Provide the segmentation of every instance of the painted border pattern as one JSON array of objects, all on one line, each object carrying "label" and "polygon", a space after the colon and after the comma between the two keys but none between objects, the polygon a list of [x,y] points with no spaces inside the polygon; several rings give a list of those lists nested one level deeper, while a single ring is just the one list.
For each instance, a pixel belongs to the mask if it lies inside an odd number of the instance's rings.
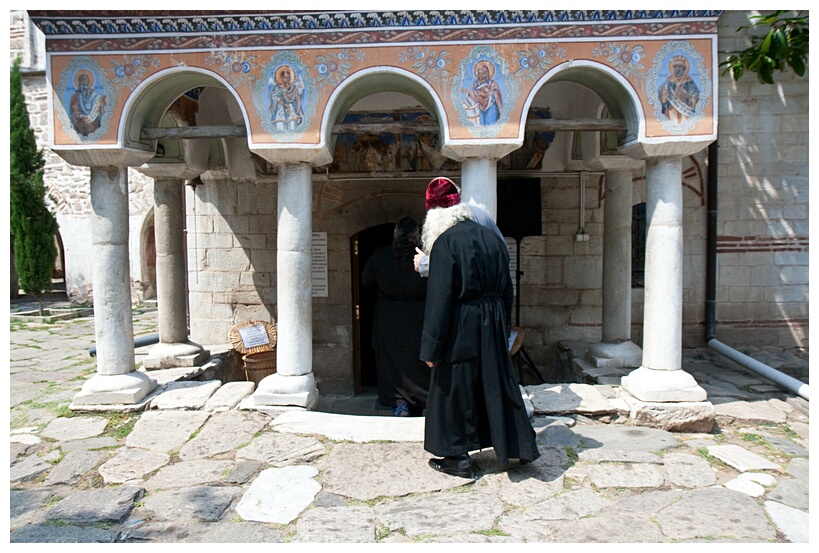
[{"label": "painted border pattern", "polygon": [[437,42],[441,41],[470,42],[509,40],[531,41],[582,36],[609,39],[616,36],[645,37],[717,34],[720,10],[654,11],[638,10],[555,11],[548,10],[449,10],[431,11],[288,13],[255,12],[210,14],[206,12],[181,16],[176,12],[116,12],[114,17],[108,12],[29,11],[31,18],[48,38],[47,50],[51,52],[114,50],[140,50],[240,48],[315,46],[336,46],[381,43]]}]

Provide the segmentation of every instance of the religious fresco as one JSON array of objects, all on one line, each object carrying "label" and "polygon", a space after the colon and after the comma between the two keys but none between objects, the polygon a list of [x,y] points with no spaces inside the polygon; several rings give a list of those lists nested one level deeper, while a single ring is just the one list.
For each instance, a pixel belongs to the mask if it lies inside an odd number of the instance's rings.
[{"label": "religious fresco", "polygon": [[263,67],[261,76],[256,83],[253,100],[263,128],[278,142],[296,142],[310,125],[311,120],[316,111],[318,92],[308,67],[291,51],[282,51],[274,55],[270,62]]},{"label": "religious fresco", "polygon": [[705,106],[709,104],[711,99],[711,82],[702,56],[689,42],[671,42],[664,45],[655,57],[653,67],[649,70],[646,85],[649,103],[653,105],[655,118],[662,123],[662,128],[672,134],[686,134],[703,118]]},{"label": "religious fresco", "polygon": [[113,86],[106,76],[105,70],[93,59],[87,56],[80,56],[72,59],[60,75],[55,91],[57,117],[65,134],[75,142],[80,143],[94,142],[107,132],[116,101],[116,94]]},{"label": "religious fresco", "polygon": [[467,128],[475,137],[484,138],[495,137],[509,120],[509,115],[513,108],[517,97],[517,84],[509,75],[506,63],[494,49],[484,46],[477,46],[460,63],[458,73],[453,82],[451,89],[451,98],[460,117],[461,124]]},{"label": "religious fresco", "polygon": [[[385,132],[379,133],[338,134],[333,153],[333,161],[328,168],[332,173],[421,172],[447,172],[460,170],[460,163],[448,158],[441,153],[441,146],[438,132],[398,133]],[[525,131],[523,146],[498,161],[498,168],[505,170],[518,170],[539,169],[546,151],[554,140],[555,132]],[[428,112],[397,112],[367,113],[348,112],[342,123],[383,123],[433,121]],[[549,108],[531,108],[528,119],[552,119]],[[324,172],[324,168],[316,168],[315,172]]]},{"label": "religious fresco", "polygon": [[[596,41],[482,45],[454,44],[444,49],[431,46],[390,46],[269,52],[225,50],[203,52],[120,54],[85,56],[51,56],[51,73],[60,76],[55,89],[54,144],[84,143],[117,144],[122,113],[134,90],[147,80],[166,70],[207,70],[227,83],[249,115],[250,142],[255,145],[296,143],[317,145],[322,139],[321,120],[339,86],[362,70],[390,71],[397,67],[427,81],[445,113],[435,114],[435,118],[446,116],[449,140],[453,142],[477,139],[519,139],[522,112],[537,87],[568,62],[591,61],[612,73],[617,72],[646,115],[644,133],[647,138],[678,135],[704,135],[715,133],[709,67],[712,63],[712,41],[703,38],[695,41]],[[434,156],[444,137],[423,136],[414,137],[412,164],[435,166],[446,162]],[[79,89],[85,90],[84,104],[76,98],[71,119],[71,95]],[[396,170],[412,170],[409,157],[405,157]],[[202,83],[191,73],[191,86]],[[87,68],[86,76],[79,78],[78,69]],[[88,111],[81,116],[80,106]]]}]

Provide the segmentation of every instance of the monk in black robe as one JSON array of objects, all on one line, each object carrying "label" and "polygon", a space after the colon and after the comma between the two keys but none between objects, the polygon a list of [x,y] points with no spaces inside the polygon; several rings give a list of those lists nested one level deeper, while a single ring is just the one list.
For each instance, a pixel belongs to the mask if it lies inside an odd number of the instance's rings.
[{"label": "monk in black robe", "polygon": [[471,220],[468,206],[460,205],[429,210],[421,239],[430,259],[426,304],[420,356],[432,369],[425,424],[425,450],[442,458],[432,458],[429,463],[436,470],[461,477],[474,478],[474,471],[468,452],[492,446],[500,462],[506,465],[510,458],[518,458],[522,464],[539,458],[535,434],[525,409],[519,387],[515,380],[508,347],[513,291],[509,268],[509,255],[505,244],[489,229]]},{"label": "monk in black robe", "polygon": [[413,259],[419,240],[419,224],[410,217],[404,217],[395,226],[393,244],[376,250],[369,259],[362,275],[362,284],[377,291],[372,340],[372,346],[375,351],[378,395],[380,403],[393,408],[393,414],[397,416],[420,416],[426,405],[431,370],[419,359],[421,334],[424,313],[427,279],[423,278],[414,270]]}]

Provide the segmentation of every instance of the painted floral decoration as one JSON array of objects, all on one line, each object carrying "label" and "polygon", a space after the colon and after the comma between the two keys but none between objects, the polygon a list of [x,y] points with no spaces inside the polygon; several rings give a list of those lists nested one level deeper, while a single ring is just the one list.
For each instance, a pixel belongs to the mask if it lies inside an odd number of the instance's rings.
[{"label": "painted floral decoration", "polygon": [[515,72],[515,75],[535,80],[540,78],[550,66],[554,64],[556,59],[562,59],[566,57],[566,49],[558,47],[556,43],[544,44],[539,47],[531,48],[518,52],[518,67]]},{"label": "painted floral decoration", "polygon": [[157,57],[145,55],[130,56],[126,55],[122,61],[116,59],[112,63],[112,67],[115,77],[112,81],[117,87],[127,87],[133,90],[141,81],[148,67],[160,67],[160,61]]},{"label": "painted floral decoration", "polygon": [[604,57],[609,64],[626,77],[633,77],[640,82],[645,79],[644,71],[645,67],[641,62],[645,55],[643,46],[639,45],[631,45],[620,43],[610,42],[608,43],[601,43],[599,47],[594,49],[592,53],[595,57]]},{"label": "painted floral decoration", "polygon": [[363,50],[348,49],[337,52],[332,52],[317,56],[316,62],[313,66],[313,70],[316,76],[316,82],[323,87],[334,87],[341,83],[348,75],[353,66],[350,62],[355,61],[362,62],[366,60],[366,55]]},{"label": "painted floral decoration", "polygon": [[243,85],[246,88],[250,88],[254,85],[260,70],[260,66],[255,55],[248,55],[242,52],[230,51],[213,51],[205,60],[206,65],[211,66],[218,66],[217,69],[234,88],[238,88]]},{"label": "painted floral decoration", "polygon": [[412,62],[412,67],[416,70],[418,74],[425,76],[428,80],[442,80],[450,76],[451,72],[447,68],[453,61],[447,58],[450,52],[443,50],[437,52],[425,47],[411,47],[406,50],[399,53],[398,60],[402,63]]}]

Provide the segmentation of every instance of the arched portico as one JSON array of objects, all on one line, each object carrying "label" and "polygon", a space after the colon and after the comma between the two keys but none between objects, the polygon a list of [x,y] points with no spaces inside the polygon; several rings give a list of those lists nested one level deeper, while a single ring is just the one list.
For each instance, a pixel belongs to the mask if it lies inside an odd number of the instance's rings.
[{"label": "arched portico", "polygon": [[[153,51],[140,51],[136,43],[110,36],[111,51],[74,52],[61,34],[51,37],[49,61],[57,107],[54,148],[69,161],[90,155],[88,166],[132,166],[131,156],[144,157],[133,164],[160,173],[181,161],[153,155],[162,145],[164,152],[185,150],[162,141],[194,142],[195,132],[176,138],[162,128],[155,139],[148,131],[163,127],[162,115],[189,87],[202,86],[201,106],[193,126],[206,126],[209,146],[218,138],[217,162],[208,146],[202,187],[190,188],[191,209],[208,210],[207,229],[194,234],[212,245],[201,259],[195,251],[194,267],[231,267],[221,275],[201,275],[212,297],[218,295],[220,278],[236,291],[224,295],[238,301],[211,306],[212,336],[248,311],[277,308],[279,329],[278,374],[259,385],[256,405],[294,404],[309,407],[315,399],[311,353],[314,346],[309,266],[314,204],[313,172],[333,161],[333,130],[348,108],[371,91],[388,90],[414,96],[429,113],[440,136],[439,155],[461,162],[463,198],[483,203],[494,214],[497,200],[497,160],[521,146],[533,97],[546,83],[580,83],[602,98],[613,120],[622,122],[622,167],[594,154],[577,161],[597,170],[630,172],[626,157],[651,163],[650,179],[673,180],[674,164],[665,162],[687,149],[697,151],[714,139],[716,115],[709,95],[715,67],[714,23],[706,13],[681,41],[679,20],[670,13],[657,20],[647,15],[608,13],[605,34],[567,14],[567,36],[533,11],[531,22],[510,11],[441,19],[424,12],[406,14],[399,26],[411,32],[400,40],[394,36],[396,14],[345,14],[327,20],[334,33],[315,33],[310,27],[312,16],[294,13],[286,27],[261,27],[243,30],[242,41],[231,42],[236,22],[230,14],[198,22],[231,39],[215,50],[205,33],[193,32],[183,51],[169,41]],[[79,68],[90,72],[104,97],[105,125],[88,134],[87,117],[75,121],[66,106],[80,91]],[[495,20],[519,23],[526,32],[518,38],[500,40],[489,30]],[[167,33],[160,23],[131,25],[123,33]],[[683,85],[696,105],[684,105],[667,95]],[[261,308],[236,310],[246,297],[258,302]],[[49,32],[74,23],[42,21]],[[207,184],[226,179],[232,184],[225,191]],[[232,208],[241,201],[248,206],[248,217]],[[667,73],[674,63],[687,69],[679,74]],[[630,386],[635,393],[649,399],[644,387]],[[260,165],[274,168],[260,180]],[[275,242],[275,264],[270,259],[271,242]],[[610,201],[623,186],[608,191]],[[191,171],[185,154],[180,165]],[[584,131],[602,128],[595,121]],[[651,41],[639,33],[651,29]]]}]

